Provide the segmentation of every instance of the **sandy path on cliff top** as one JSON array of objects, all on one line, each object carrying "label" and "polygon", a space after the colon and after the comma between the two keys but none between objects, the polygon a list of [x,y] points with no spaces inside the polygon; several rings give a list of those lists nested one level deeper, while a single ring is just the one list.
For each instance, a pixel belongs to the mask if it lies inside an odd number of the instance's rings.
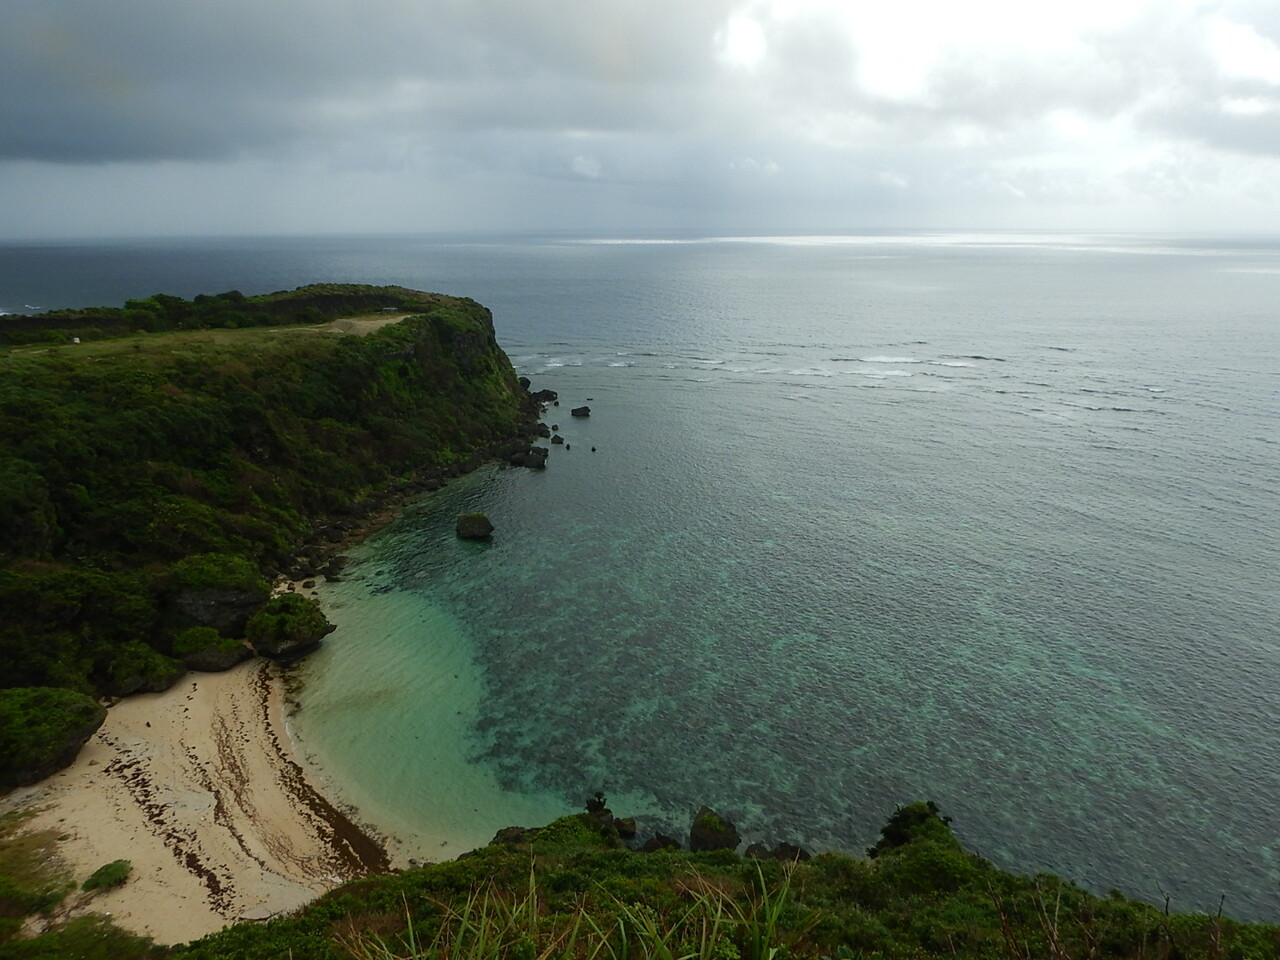
[{"label": "sandy path on cliff top", "polygon": [[70,895],[71,914],[90,910],[110,914],[123,926],[167,944],[191,940],[241,919],[257,919],[295,908],[345,880],[387,868],[386,853],[314,790],[294,759],[284,721],[278,666],[258,659],[221,674],[190,674],[165,693],[134,696],[111,706],[105,724],[88,743],[73,766],[39,784],[14,791],[0,801],[0,809],[35,807],[40,811],[28,828],[68,835],[58,849],[79,884],[96,868],[115,859],[130,859],[134,870],[124,886],[90,896]]}]

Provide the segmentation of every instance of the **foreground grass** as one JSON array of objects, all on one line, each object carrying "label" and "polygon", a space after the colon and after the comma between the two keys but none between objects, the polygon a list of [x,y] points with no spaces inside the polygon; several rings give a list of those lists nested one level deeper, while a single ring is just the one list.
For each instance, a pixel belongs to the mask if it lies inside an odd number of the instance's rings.
[{"label": "foreground grass", "polygon": [[[72,874],[56,855],[59,837],[51,831],[31,831],[24,829],[29,812],[11,812],[0,815],[0,960],[64,960],[69,957],[90,960],[123,960],[130,957],[146,957],[151,947],[150,941],[118,928],[106,917],[92,914],[69,920],[60,919],[58,913],[76,886]],[[30,920],[45,931],[38,936],[23,936],[23,930]]]},{"label": "foreground grass", "polygon": [[962,848],[935,808],[917,803],[896,813],[868,860],[828,852],[803,863],[744,859],[729,851],[637,853],[623,848],[582,814],[555,822],[527,844],[488,847],[454,862],[358,882],[328,895],[297,915],[260,925],[239,925],[175,951],[171,956],[196,960],[285,957],[302,960],[745,960],[972,958],[976,960],[1092,960],[1265,960],[1280,956],[1280,926],[1237,923],[1225,917],[1170,912],[1118,896],[1098,897],[1054,876],[1022,877],[1000,871]]},{"label": "foreground grass", "polygon": [[155,946],[94,915],[59,924],[54,910],[73,885],[52,856],[54,837],[22,834],[16,817],[0,821],[0,889],[26,891],[27,900],[0,899],[6,917],[36,914],[49,929],[39,937],[22,938],[13,921],[0,939],[0,960],[48,960],[77,957],[93,960],[617,960],[1172,960],[1270,960],[1280,956],[1280,926],[1240,923],[1223,916],[1175,913],[1119,896],[1099,897],[1057,877],[1010,875],[964,850],[932,804],[913,804],[894,813],[866,859],[827,852],[803,862],[745,859],[730,851],[637,853],[622,846],[613,832],[586,814],[563,818],[517,843],[492,845],[451,862],[357,881],[336,890],[291,916],[234,926],[185,946]]}]

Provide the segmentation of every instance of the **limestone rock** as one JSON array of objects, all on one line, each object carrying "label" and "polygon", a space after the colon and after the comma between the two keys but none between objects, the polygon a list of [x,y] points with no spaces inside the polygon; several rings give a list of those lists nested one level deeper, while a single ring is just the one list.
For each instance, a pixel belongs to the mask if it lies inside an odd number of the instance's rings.
[{"label": "limestone rock", "polygon": [[187,669],[203,672],[223,672],[253,656],[253,650],[244,643],[230,644],[212,645],[204,649],[193,651],[182,657],[182,662]]},{"label": "limestone rock", "polygon": [[516,845],[531,842],[540,831],[540,828],[526,828],[515,826],[510,826],[498,830],[494,837],[490,842],[489,846],[502,845]]},{"label": "limestone rock", "polygon": [[640,848],[640,852],[647,853],[651,853],[663,850],[677,850],[681,849],[680,843],[674,838],[664,834],[657,834],[645,842]]},{"label": "limestone rock", "polygon": [[493,532],[494,527],[485,514],[479,513],[459,515],[456,524],[456,534],[459,538],[477,540],[489,538]]},{"label": "limestone rock", "polygon": [[60,688],[31,687],[0,690],[0,789],[27,785],[41,780],[71,764],[83,746],[105,720],[107,711],[90,697]]},{"label": "limestone rock", "polygon": [[534,469],[541,469],[545,468],[550,448],[534,446],[509,458],[508,462],[515,466],[521,466]]},{"label": "limestone rock", "polygon": [[172,603],[182,618],[197,625],[211,627],[228,636],[242,636],[248,620],[261,606],[266,597],[264,591],[245,589],[201,589],[183,588],[174,595]]},{"label": "limestone rock", "polygon": [[694,852],[736,848],[740,842],[739,834],[734,824],[704,805],[696,814],[691,827],[689,839],[689,849]]},{"label": "limestone rock", "polygon": [[250,620],[246,628],[246,637],[258,654],[278,660],[294,660],[318,647],[323,637],[334,631],[337,627],[328,621],[315,601],[295,593],[275,597],[262,607]]}]

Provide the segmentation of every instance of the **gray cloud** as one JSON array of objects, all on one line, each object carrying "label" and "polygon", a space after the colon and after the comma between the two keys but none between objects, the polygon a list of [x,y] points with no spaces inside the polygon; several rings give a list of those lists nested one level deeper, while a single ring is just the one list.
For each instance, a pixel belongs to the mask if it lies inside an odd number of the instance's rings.
[{"label": "gray cloud", "polygon": [[[1268,196],[1280,150],[1280,74],[1271,76],[1271,50],[1280,65],[1280,8],[1264,0],[1147,4],[1127,19],[1028,46],[981,37],[954,43],[919,30],[919,39],[851,26],[842,4],[775,0],[390,0],[225,0],[213,5],[166,0],[0,0],[0,181],[33,228],[65,217],[51,198],[61,191],[93,204],[91,184],[109,184],[148,204],[148,182],[200,203],[212,223],[237,210],[242,229],[313,228],[320,200],[367,228],[406,229],[423,222],[513,225],[592,222],[750,225],[924,222],[957,223],[998,216],[1048,224],[1058,219],[1120,218],[1122,207],[1192,198],[1215,210]],[[895,62],[929,50],[916,82],[896,91],[865,82],[867,64]],[[759,43],[726,49],[734,16]],[[339,191],[362,198],[359,208],[334,202]]]}]

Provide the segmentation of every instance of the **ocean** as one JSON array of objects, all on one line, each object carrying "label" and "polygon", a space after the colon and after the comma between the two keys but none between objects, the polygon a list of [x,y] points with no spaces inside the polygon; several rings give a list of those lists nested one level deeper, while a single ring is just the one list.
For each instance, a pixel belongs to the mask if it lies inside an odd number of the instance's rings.
[{"label": "ocean", "polygon": [[[1093,889],[1250,919],[1280,920],[1280,241],[1271,238],[889,233],[838,237],[220,239],[0,246],[0,311],[116,303],[153,293],[265,292],[320,281],[391,283],[475,298],[493,310],[499,340],[523,375],[562,398],[546,415],[564,437],[544,472],[487,468],[426,497],[356,551],[348,578],[322,592],[337,631],[304,666],[295,734],[368,821],[414,844],[424,859],[452,856],[510,824],[533,825],[579,809],[597,789],[645,829],[682,835],[702,802],[735,820],[747,839],[859,853],[897,804],[933,798],[969,847],[1009,870],[1062,873]],[[469,510],[486,511],[498,529],[487,545],[456,540],[452,521]]]}]

